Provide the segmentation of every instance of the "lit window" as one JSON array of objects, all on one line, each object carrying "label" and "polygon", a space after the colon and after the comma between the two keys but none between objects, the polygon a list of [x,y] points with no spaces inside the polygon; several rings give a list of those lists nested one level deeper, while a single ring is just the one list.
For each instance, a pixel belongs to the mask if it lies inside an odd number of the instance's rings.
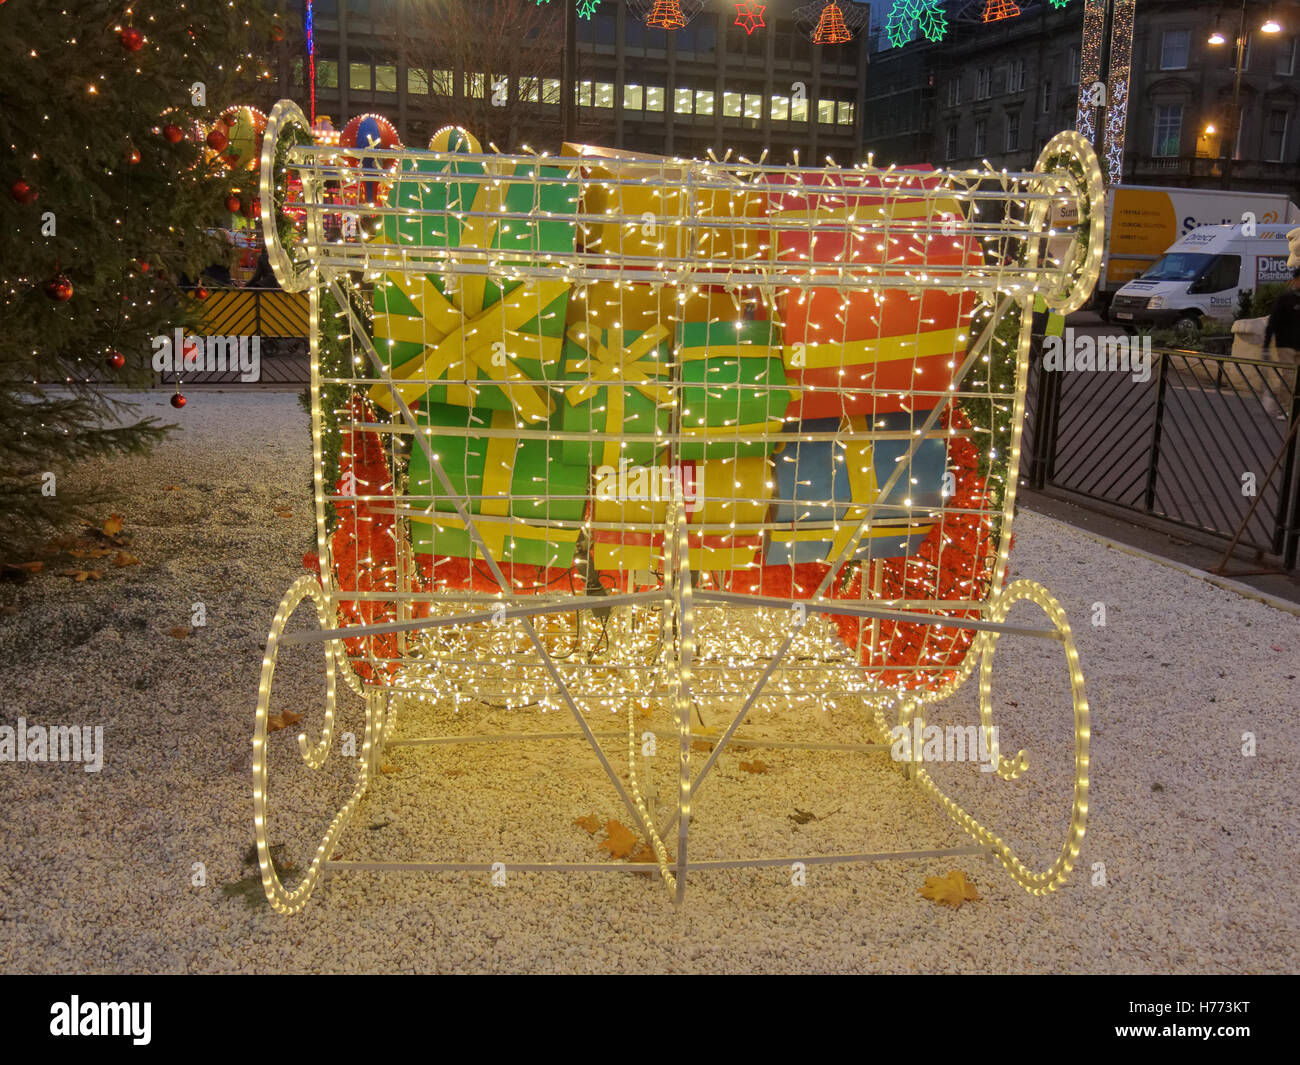
[{"label": "lit window", "polygon": [[695,113],[702,115],[713,115],[715,112],[715,94],[711,91],[698,90],[695,94]]},{"label": "lit window", "polygon": [[645,92],[645,109],[649,112],[662,112],[664,109],[664,96],[665,90],[660,87],[646,87]]},{"label": "lit window", "polygon": [[408,69],[407,74],[407,93],[424,95],[429,92],[429,84],[426,72],[421,70]]},{"label": "lit window", "polygon": [[595,87],[595,106],[603,108],[612,108],[614,104],[614,86],[610,83],[598,83]]},{"label": "lit window", "polygon": [[694,94],[693,90],[689,89],[677,88],[674,92],[674,109],[677,114],[689,114],[693,112],[693,104]]},{"label": "lit window", "polygon": [[361,63],[349,63],[349,89],[354,90],[369,90],[371,86],[371,68],[369,64]]},{"label": "lit window", "polygon": [[519,87],[520,99],[528,102],[535,103],[540,102],[540,90],[541,86],[540,79],[533,77],[520,78]]},{"label": "lit window", "polygon": [[624,110],[641,111],[644,107],[644,89],[639,85],[630,85],[625,85],[624,92],[624,100],[623,104]]},{"label": "lit window", "polygon": [[319,88],[338,88],[338,65],[336,61],[320,61],[316,66],[317,84]]},{"label": "lit window", "polygon": [[375,90],[380,92],[393,93],[397,92],[397,71],[395,66],[381,65],[375,67]]},{"label": "lit window", "polygon": [[561,98],[560,79],[545,78],[542,83],[543,95],[543,102],[547,104],[552,104],[559,105]]},{"label": "lit window", "polygon": [[593,92],[594,86],[592,81],[582,81],[579,86],[578,93],[578,105],[589,107],[593,106]]},{"label": "lit window", "polygon": [[1152,155],[1158,157],[1177,157],[1180,152],[1182,116],[1183,109],[1181,104],[1168,104],[1155,107],[1155,116]]},{"label": "lit window", "polygon": [[737,118],[741,117],[743,110],[743,98],[742,94],[733,92],[724,92],[723,97],[723,114],[729,118]]},{"label": "lit window", "polygon": [[854,123],[855,105],[851,102],[839,102],[837,106],[837,120],[838,124],[852,126]]},{"label": "lit window", "polygon": [[785,121],[790,118],[790,98],[782,96],[775,96],[770,100],[771,116],[772,120]]},{"label": "lit window", "polygon": [[818,119],[820,123],[831,124],[835,123],[835,101],[824,100],[820,100],[818,104]]},{"label": "lit window", "polygon": [[808,103],[806,99],[800,100],[792,99],[791,106],[791,120],[797,122],[807,122],[809,117],[808,112]]},{"label": "lit window", "polygon": [[481,99],[485,96],[485,76],[480,73],[471,73],[466,76],[466,96]]},{"label": "lit window", "polygon": [[745,118],[757,121],[762,119],[764,96],[757,94],[746,94],[745,101]]}]

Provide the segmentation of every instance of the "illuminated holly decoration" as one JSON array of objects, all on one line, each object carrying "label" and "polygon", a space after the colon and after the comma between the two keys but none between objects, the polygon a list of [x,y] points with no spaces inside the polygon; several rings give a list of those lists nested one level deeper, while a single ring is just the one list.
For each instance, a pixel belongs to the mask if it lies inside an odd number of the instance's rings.
[{"label": "illuminated holly decoration", "polygon": [[1004,20],[1021,15],[1019,7],[1013,0],[987,0],[983,15],[983,21],[986,23]]},{"label": "illuminated holly decoration", "polygon": [[736,14],[734,25],[745,28],[748,35],[752,35],[755,29],[766,26],[764,19],[766,5],[752,2],[735,2]]},{"label": "illuminated holly decoration", "polygon": [[941,0],[895,0],[886,23],[886,31],[892,46],[899,47],[906,45],[917,31],[933,43],[943,40],[947,32],[947,17],[941,5]]},{"label": "illuminated holly decoration", "polygon": [[679,0],[655,0],[654,8],[646,19],[646,25],[672,29],[684,28],[687,21],[680,4]]}]

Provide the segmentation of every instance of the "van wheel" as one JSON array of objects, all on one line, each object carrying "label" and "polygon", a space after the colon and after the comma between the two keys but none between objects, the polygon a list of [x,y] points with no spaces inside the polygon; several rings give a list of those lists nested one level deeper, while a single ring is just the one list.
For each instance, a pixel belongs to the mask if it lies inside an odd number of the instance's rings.
[{"label": "van wheel", "polygon": [[1189,343],[1197,341],[1200,336],[1200,315],[1195,312],[1189,312],[1178,318],[1173,327],[1173,331],[1180,342]]}]

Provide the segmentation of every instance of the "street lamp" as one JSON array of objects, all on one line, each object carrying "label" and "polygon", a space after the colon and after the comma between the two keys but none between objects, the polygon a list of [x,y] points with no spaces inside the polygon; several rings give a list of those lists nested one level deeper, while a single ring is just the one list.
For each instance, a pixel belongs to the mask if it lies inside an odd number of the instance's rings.
[{"label": "street lamp", "polygon": [[[1235,151],[1235,142],[1239,135],[1240,115],[1239,111],[1241,83],[1248,32],[1246,28],[1246,0],[1242,0],[1238,19],[1236,35],[1236,57],[1233,96],[1222,145],[1224,164],[1221,170],[1221,187],[1227,188],[1230,180]],[[1283,26],[1270,14],[1260,27],[1262,33],[1273,34],[1280,33]],[[1220,30],[1216,18],[1216,27],[1207,40],[1210,45],[1217,46],[1226,44],[1226,38]]]}]

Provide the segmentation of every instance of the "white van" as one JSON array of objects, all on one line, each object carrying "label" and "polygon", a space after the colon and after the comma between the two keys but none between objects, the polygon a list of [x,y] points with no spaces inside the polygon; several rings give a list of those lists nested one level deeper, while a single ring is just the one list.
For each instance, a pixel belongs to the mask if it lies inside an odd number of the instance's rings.
[{"label": "white van", "polygon": [[[1289,250],[1287,232],[1291,227],[1236,225],[1204,225],[1179,238],[1151,268],[1119,289],[1111,303],[1110,315],[1119,325],[1196,328],[1203,316],[1232,322],[1238,303],[1239,291],[1253,291],[1262,284],[1289,280],[1293,273],[1287,265]],[[1243,231],[1254,227],[1252,236]]]}]

